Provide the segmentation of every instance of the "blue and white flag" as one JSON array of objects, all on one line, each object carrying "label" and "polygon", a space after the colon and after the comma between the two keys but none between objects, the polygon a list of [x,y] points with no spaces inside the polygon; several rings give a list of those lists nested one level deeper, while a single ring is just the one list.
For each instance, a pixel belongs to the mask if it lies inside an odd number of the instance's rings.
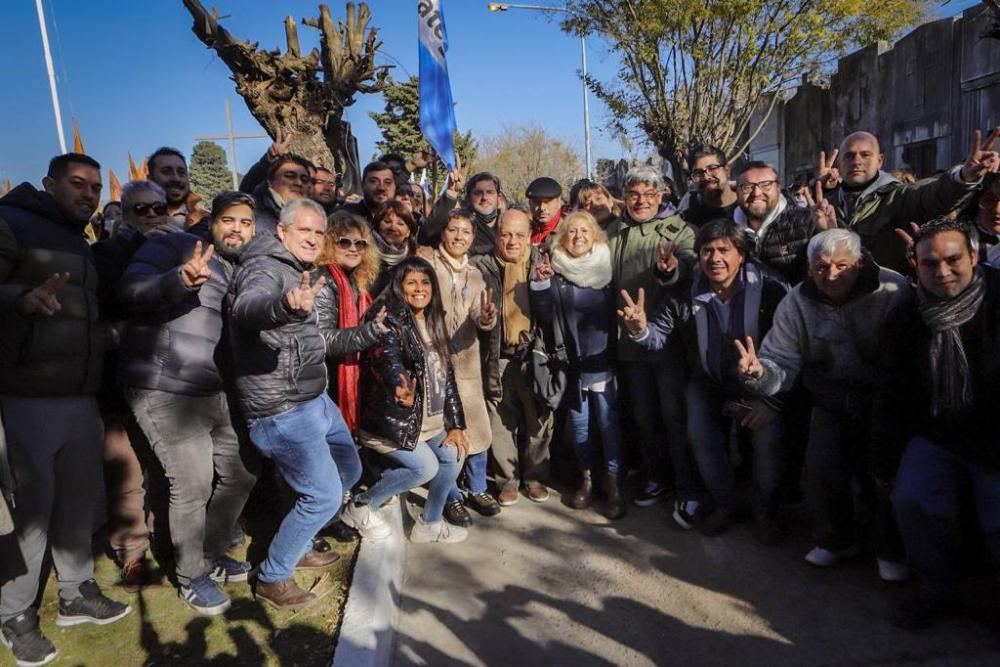
[{"label": "blue and white flag", "polygon": [[456,168],[456,158],[454,139],[456,124],[449,76],[445,56],[448,46],[444,18],[441,7],[442,0],[417,0],[419,39],[419,88],[420,130],[450,171]]}]

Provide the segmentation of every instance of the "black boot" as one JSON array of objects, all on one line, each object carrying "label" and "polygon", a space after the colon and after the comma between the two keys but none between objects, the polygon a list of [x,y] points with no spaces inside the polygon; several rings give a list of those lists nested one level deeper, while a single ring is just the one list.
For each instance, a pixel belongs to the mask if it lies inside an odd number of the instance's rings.
[{"label": "black boot", "polygon": [[626,504],[621,493],[618,474],[609,472],[605,474],[604,484],[605,506],[605,514],[608,519],[618,519],[624,517],[626,510]]},{"label": "black boot", "polygon": [[591,471],[589,469],[581,470],[581,475],[580,484],[570,499],[569,503],[572,508],[577,509],[583,509],[590,506],[593,501],[593,487]]}]

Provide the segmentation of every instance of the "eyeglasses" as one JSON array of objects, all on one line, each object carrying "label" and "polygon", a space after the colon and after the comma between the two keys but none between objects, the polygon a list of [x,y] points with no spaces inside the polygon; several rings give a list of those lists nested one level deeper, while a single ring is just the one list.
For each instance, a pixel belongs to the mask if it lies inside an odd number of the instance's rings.
[{"label": "eyeglasses", "polygon": [[702,169],[696,169],[691,172],[691,178],[694,180],[703,180],[707,174],[714,173],[724,166],[717,163],[713,163]]},{"label": "eyeglasses", "polygon": [[662,194],[656,190],[648,192],[640,192],[630,191],[624,194],[627,201],[634,202],[641,200],[650,201],[654,201]]},{"label": "eyeglasses", "polygon": [[282,173],[282,177],[286,180],[293,181],[297,180],[303,183],[310,183],[312,179],[307,173],[303,173],[294,171],[287,171]]},{"label": "eyeglasses", "polygon": [[352,239],[344,237],[340,237],[335,243],[337,247],[343,250],[350,250],[352,247],[357,250],[363,250],[367,247],[368,243],[365,239]]},{"label": "eyeglasses", "polygon": [[137,203],[132,205],[131,209],[134,215],[145,217],[149,217],[151,212],[155,216],[161,216],[166,215],[168,211],[168,205],[164,202],[158,202],[154,203]]},{"label": "eyeglasses", "polygon": [[738,187],[739,192],[745,195],[748,195],[752,193],[755,187],[764,192],[769,190],[778,182],[774,180],[765,180],[767,181],[753,182],[747,182],[739,184]]}]

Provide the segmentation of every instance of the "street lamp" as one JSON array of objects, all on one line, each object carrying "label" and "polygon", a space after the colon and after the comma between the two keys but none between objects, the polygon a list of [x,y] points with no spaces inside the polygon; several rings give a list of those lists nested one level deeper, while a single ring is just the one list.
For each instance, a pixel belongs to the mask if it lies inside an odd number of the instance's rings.
[{"label": "street lamp", "polygon": [[[581,55],[583,87],[584,132],[585,144],[586,178],[590,179],[592,175],[591,166],[591,147],[588,92],[587,87],[587,62],[585,37],[581,34]],[[560,12],[579,17],[576,12],[566,7],[520,4],[512,3],[498,3],[494,2],[487,5],[489,12],[496,12],[507,11],[511,9],[521,9],[548,12]]]}]

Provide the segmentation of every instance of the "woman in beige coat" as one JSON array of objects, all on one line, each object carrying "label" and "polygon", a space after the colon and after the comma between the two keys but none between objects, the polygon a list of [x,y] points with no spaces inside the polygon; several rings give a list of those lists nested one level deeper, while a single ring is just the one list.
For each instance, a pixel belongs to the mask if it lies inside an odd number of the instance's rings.
[{"label": "woman in beige coat", "polygon": [[[463,470],[468,497],[466,502],[483,516],[495,516],[501,508],[487,491],[486,479],[487,453],[492,440],[490,422],[484,397],[478,332],[491,330],[497,323],[496,307],[479,270],[469,264],[468,252],[474,237],[474,227],[469,213],[461,210],[450,211],[448,221],[441,233],[441,243],[437,248],[421,247],[417,253],[430,262],[435,271],[445,310],[447,331],[450,338],[451,359],[466,419],[465,435],[469,445],[469,452]],[[462,526],[471,525],[472,520],[463,502],[463,495],[456,482],[449,495],[443,515],[451,524]]]}]

